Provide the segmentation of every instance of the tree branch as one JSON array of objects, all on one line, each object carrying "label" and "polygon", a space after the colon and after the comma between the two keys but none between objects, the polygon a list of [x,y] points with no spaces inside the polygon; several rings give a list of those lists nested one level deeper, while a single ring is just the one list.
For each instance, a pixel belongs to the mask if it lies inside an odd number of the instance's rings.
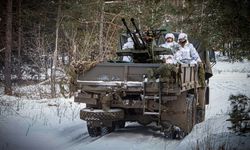
[{"label": "tree branch", "polygon": [[5,47],[1,49],[0,48],[0,52],[4,51],[6,48]]}]

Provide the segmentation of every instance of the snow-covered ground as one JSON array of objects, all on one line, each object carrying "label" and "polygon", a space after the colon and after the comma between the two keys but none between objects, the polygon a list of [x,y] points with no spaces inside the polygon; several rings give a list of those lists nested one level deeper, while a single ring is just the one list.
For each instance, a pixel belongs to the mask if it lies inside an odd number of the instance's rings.
[{"label": "snow-covered ground", "polygon": [[250,149],[250,133],[246,136],[237,136],[228,129],[228,127],[231,127],[231,123],[225,120],[229,119],[230,103],[228,100],[230,95],[244,94],[250,98],[250,77],[247,76],[250,74],[250,62],[245,61],[243,62],[239,62],[231,63],[219,61],[213,68],[213,72],[214,76],[210,80],[210,102],[206,109],[206,114],[205,121],[195,126],[190,134],[183,139],[176,149],[205,149],[203,150],[212,149]]},{"label": "snow-covered ground", "polygon": [[250,97],[250,77],[247,76],[250,75],[250,62],[243,62],[245,63],[239,62],[232,63],[222,62],[217,62],[217,63],[213,68],[213,72],[214,76],[210,79],[210,103],[207,108],[206,116],[206,120],[207,119],[216,115],[223,114],[227,113],[229,109],[230,104],[228,101],[229,95],[233,94],[237,94],[241,93],[246,95],[246,96]]},{"label": "snow-covered ground", "polygon": [[[24,97],[20,98],[3,95],[3,87],[0,87],[0,150],[56,150],[60,149],[71,150],[82,150],[87,149],[92,150],[107,149],[142,150],[162,149],[160,150],[199,149],[250,149],[250,135],[242,136],[237,136],[226,128],[232,125],[227,121],[230,104],[228,100],[230,94],[236,94],[240,93],[245,94],[250,97],[250,77],[246,77],[250,72],[250,62],[236,63],[219,62],[213,67],[214,75],[210,80],[210,103],[207,107],[206,114],[206,120],[194,127],[191,133],[182,140],[170,140],[163,138],[162,134],[153,126],[143,127],[135,123],[127,123],[125,128],[102,137],[92,138],[87,135],[86,122],[79,119],[79,111],[86,105],[73,102],[73,98],[69,99],[60,98],[56,99],[35,99],[31,100]],[[18,88],[15,90],[22,94],[22,89]],[[24,91],[30,88],[26,88]]]}]

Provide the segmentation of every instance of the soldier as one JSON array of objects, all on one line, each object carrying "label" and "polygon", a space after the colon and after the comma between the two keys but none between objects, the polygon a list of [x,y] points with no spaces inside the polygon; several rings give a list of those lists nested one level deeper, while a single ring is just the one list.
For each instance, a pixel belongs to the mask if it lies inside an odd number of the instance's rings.
[{"label": "soldier", "polygon": [[[134,43],[131,37],[130,36],[127,40],[127,42],[123,45],[122,50],[129,49],[134,49]],[[132,62],[132,60],[131,56],[123,56],[122,59],[122,61],[128,62]]]},{"label": "soldier", "polygon": [[[175,51],[175,47],[177,46],[177,44],[174,40],[175,38],[173,34],[171,33],[169,33],[165,35],[165,39],[166,41],[165,43],[160,45],[160,47],[168,48],[171,49],[171,50],[174,55]],[[172,55],[160,55],[160,58],[164,60],[166,64],[167,63],[173,64],[177,62],[174,60],[174,56]]]},{"label": "soldier", "polygon": [[175,37],[172,33],[169,33],[165,35],[165,38],[166,42],[165,43],[160,45],[160,47],[168,48],[172,49],[177,43],[174,41]]},{"label": "soldier", "polygon": [[127,42],[123,45],[122,50],[129,49],[134,49],[134,43],[131,37],[130,36],[127,40]]},{"label": "soldier", "polygon": [[200,63],[198,62],[202,62],[201,61],[200,57],[198,53],[193,45],[194,44],[189,43],[188,41],[187,34],[183,33],[180,33],[178,37],[179,50],[176,52],[175,57],[176,61],[180,63],[195,64]]}]

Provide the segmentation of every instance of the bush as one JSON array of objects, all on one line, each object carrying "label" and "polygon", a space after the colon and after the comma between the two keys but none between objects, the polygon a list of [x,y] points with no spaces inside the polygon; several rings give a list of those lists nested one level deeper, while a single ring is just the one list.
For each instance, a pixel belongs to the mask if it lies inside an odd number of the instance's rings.
[{"label": "bush", "polygon": [[229,113],[230,119],[229,119],[226,121],[231,121],[232,125],[229,129],[234,131],[235,132],[240,134],[250,132],[250,98],[244,95],[240,94],[236,95],[232,95],[229,97],[229,101],[231,101],[231,112]]}]

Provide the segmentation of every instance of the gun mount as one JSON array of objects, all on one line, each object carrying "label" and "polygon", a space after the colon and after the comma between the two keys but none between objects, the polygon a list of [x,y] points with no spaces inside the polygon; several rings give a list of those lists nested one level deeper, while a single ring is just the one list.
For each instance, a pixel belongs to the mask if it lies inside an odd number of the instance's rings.
[{"label": "gun mount", "polygon": [[132,32],[129,28],[124,18],[123,17],[122,21],[126,29],[128,36],[126,37],[131,37],[132,40],[134,44],[134,49],[125,49],[117,51],[117,55],[120,56],[130,56],[132,57],[134,61],[132,62],[141,63],[154,63],[161,62],[161,60],[159,58],[154,56],[158,56],[161,54],[172,54],[172,51],[169,49],[158,47],[157,44],[164,31],[167,31],[165,30],[149,30],[142,32],[140,30],[137,26],[133,17],[130,20],[132,24],[135,29],[135,32]]}]

